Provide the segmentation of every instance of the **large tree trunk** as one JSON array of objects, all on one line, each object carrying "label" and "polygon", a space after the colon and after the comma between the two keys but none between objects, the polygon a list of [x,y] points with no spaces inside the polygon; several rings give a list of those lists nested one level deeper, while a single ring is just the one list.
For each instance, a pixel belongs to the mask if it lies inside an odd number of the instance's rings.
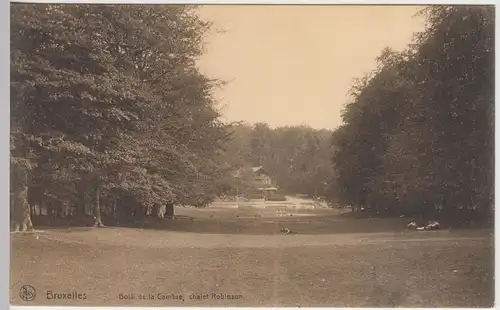
[{"label": "large tree trunk", "polygon": [[102,222],[101,220],[100,203],[100,186],[101,185],[97,184],[95,193],[94,210],[93,208],[94,220],[94,227],[101,228],[101,227],[105,227]]},{"label": "large tree trunk", "polygon": [[33,231],[33,225],[31,219],[31,210],[30,206],[28,202],[28,188],[27,184],[24,184],[16,186],[14,194],[14,203],[13,226],[13,231]]},{"label": "large tree trunk", "polygon": [[15,231],[32,231],[33,227],[31,219],[31,209],[28,200],[28,173],[27,168],[14,164],[11,168],[11,183],[12,197],[11,195],[12,212],[11,216],[13,229]]},{"label": "large tree trunk", "polygon": [[166,206],[166,216],[169,217],[173,217],[174,215],[174,204],[172,203],[167,203]]},{"label": "large tree trunk", "polygon": [[159,203],[154,203],[153,208],[153,213],[156,217],[160,218],[164,218],[166,212],[165,209],[166,209],[163,204]]},{"label": "large tree trunk", "polygon": [[87,216],[87,207],[88,203],[87,194],[88,187],[86,187],[82,180],[78,185],[78,197],[76,214],[75,216],[77,217],[79,221],[83,221]]}]

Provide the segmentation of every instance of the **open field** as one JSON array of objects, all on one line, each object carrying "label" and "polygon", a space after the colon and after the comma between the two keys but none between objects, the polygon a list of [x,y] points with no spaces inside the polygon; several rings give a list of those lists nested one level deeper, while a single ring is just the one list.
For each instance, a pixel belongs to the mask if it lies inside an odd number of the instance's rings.
[{"label": "open field", "polygon": [[[38,234],[38,239],[32,234],[12,234],[11,275],[11,304],[30,304],[21,300],[18,289],[27,283],[36,289],[37,297],[31,303],[36,305],[109,306],[125,305],[148,306],[340,306],[351,307],[377,306],[396,307],[487,307],[493,305],[493,238],[489,231],[477,230],[445,230],[433,232],[405,231],[402,220],[374,219],[359,220],[347,219],[334,213],[303,217],[244,217],[243,212],[212,209],[199,210],[186,208],[175,211],[182,216],[176,220],[164,220],[164,229],[111,228],[97,229],[45,229]],[[47,300],[47,291],[86,293],[86,300]],[[279,228],[285,226],[298,231],[297,235],[278,235]],[[212,299],[221,293],[236,295],[240,299]],[[191,293],[208,294],[204,300],[190,299]],[[172,294],[182,295],[184,299],[160,299]],[[133,294],[136,299],[120,299],[120,294]],[[234,216],[238,212],[242,213],[241,217]],[[147,299],[138,299],[143,294]]]}]

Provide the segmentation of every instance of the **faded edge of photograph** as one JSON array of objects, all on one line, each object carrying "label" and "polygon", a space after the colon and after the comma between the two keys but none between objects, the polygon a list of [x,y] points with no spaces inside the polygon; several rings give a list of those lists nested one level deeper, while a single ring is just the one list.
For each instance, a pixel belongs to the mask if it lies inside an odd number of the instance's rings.
[{"label": "faded edge of photograph", "polygon": [[10,304],[16,306],[268,307],[386,307],[429,308],[437,307],[484,308],[494,306],[494,67],[495,7],[483,5],[226,5],[11,3],[10,8]]}]

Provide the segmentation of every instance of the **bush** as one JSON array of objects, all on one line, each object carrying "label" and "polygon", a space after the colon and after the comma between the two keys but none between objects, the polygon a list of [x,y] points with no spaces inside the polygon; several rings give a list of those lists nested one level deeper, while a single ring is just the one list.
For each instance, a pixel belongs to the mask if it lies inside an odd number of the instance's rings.
[{"label": "bush", "polygon": [[263,198],[262,195],[263,194],[257,193],[252,193],[248,195],[248,198],[251,199],[261,199]]},{"label": "bush", "polygon": [[265,200],[270,201],[287,201],[287,198],[282,194],[272,194]]}]

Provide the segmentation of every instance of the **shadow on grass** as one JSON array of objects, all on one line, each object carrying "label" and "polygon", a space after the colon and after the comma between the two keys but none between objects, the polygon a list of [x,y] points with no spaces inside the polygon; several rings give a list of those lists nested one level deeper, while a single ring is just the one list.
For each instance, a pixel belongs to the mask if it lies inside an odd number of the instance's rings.
[{"label": "shadow on grass", "polygon": [[[254,214],[214,214],[216,215],[210,217],[179,215],[169,218],[162,219],[153,217],[146,217],[138,219],[119,220],[103,216],[103,223],[109,227],[134,228],[206,234],[235,234],[258,235],[274,235],[281,234],[281,229],[285,227],[296,233],[306,235],[325,234],[374,233],[401,233],[407,231],[407,224],[412,218],[366,217],[346,214],[340,215],[314,215],[305,217],[297,216],[273,217],[259,217]],[[94,229],[92,219],[76,220],[58,219],[42,220],[35,217],[34,224],[36,229],[57,228],[75,230],[87,230]],[[466,229],[493,229],[493,225],[458,225],[454,223],[441,222],[441,230]]]}]

